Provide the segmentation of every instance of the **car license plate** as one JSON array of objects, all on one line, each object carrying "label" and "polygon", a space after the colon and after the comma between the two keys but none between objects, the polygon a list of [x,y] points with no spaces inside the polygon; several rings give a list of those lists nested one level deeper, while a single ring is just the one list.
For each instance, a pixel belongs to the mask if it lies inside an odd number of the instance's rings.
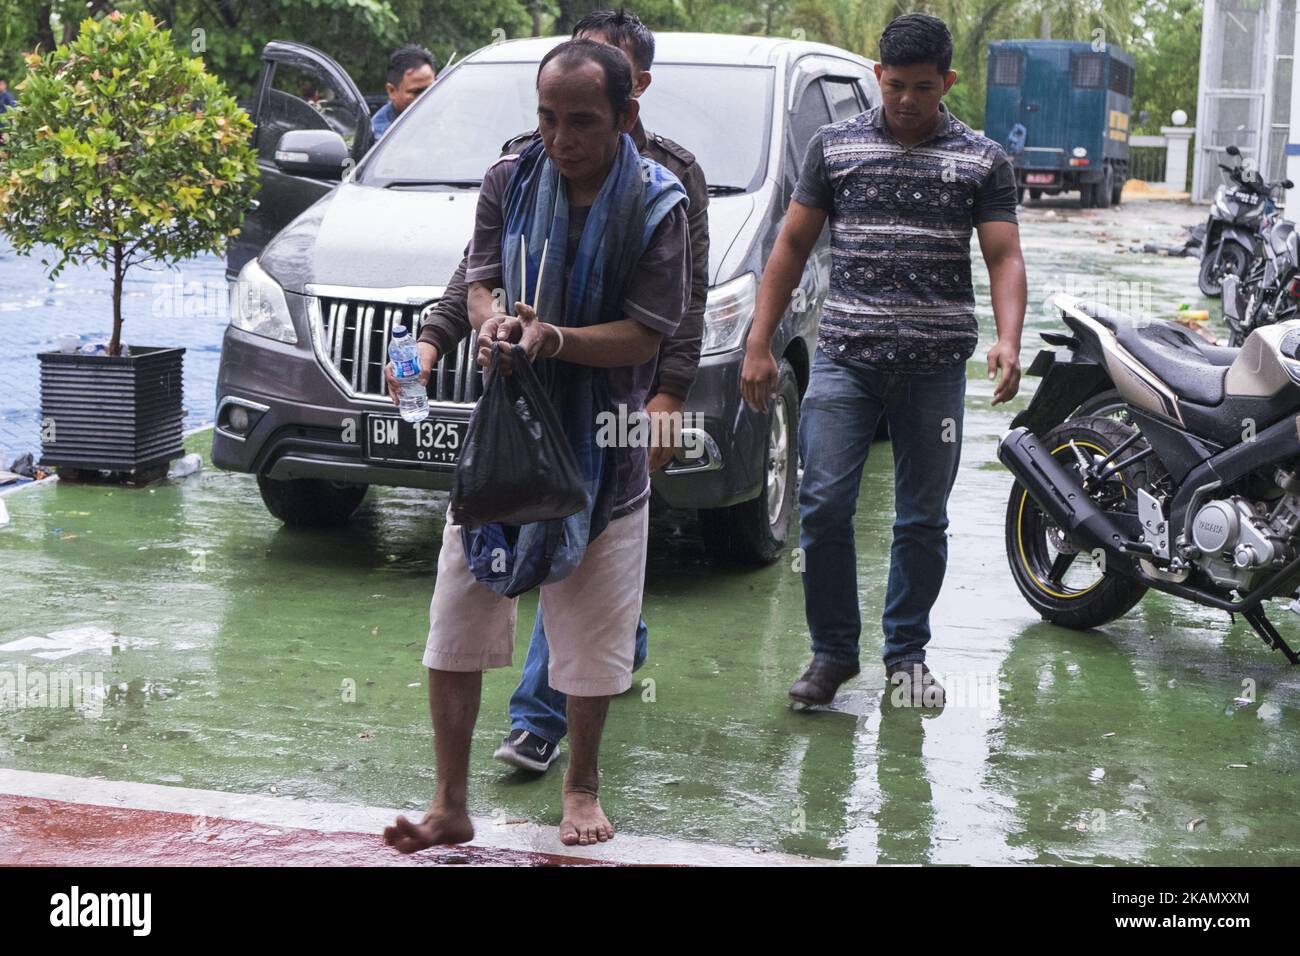
[{"label": "car license plate", "polygon": [[468,425],[467,421],[440,419],[431,416],[419,423],[409,423],[398,416],[367,415],[365,453],[367,458],[374,460],[423,464],[431,463],[455,465],[463,446]]},{"label": "car license plate", "polygon": [[1055,180],[1055,175],[1051,173],[1029,173],[1025,175],[1025,183],[1035,185],[1052,184]]}]

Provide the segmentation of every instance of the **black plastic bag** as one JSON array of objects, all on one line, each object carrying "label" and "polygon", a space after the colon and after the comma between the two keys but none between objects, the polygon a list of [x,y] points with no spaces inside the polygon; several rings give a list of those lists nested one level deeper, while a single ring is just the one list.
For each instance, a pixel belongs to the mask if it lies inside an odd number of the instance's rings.
[{"label": "black plastic bag", "polygon": [[499,369],[501,344],[494,347],[483,390],[470,419],[451,494],[452,518],[459,525],[501,524],[518,525],[569,517],[587,507],[585,485],[576,459],[556,411],[521,346],[514,344],[512,348],[512,374],[504,376]]}]

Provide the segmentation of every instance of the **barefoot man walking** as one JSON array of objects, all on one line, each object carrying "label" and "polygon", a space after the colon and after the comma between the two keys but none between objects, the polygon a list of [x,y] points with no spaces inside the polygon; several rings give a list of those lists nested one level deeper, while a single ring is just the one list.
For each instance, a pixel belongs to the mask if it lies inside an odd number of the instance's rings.
[{"label": "barefoot man walking", "polygon": [[[662,338],[675,331],[690,296],[691,258],[683,187],[662,165],[640,155],[629,134],[637,125],[638,110],[628,58],[616,47],[579,38],[558,45],[542,60],[537,79],[540,138],[493,164],[484,175],[466,273],[470,321],[478,333],[479,365],[486,365],[497,342],[519,342],[546,383],[571,443],[600,464],[590,469],[589,542],[580,562],[567,576],[541,585],[539,599],[550,647],[549,685],[567,695],[571,758],[563,785],[562,843],[586,845],[610,839],[615,833],[598,800],[598,750],[610,696],[629,689],[645,571],[649,484],[646,447],[597,448],[598,421],[642,411]],[[473,839],[468,803],[469,754],[484,669],[511,665],[517,602],[486,585],[468,559],[464,541],[474,532],[454,524],[449,514],[442,543],[425,654],[437,765],[436,791],[431,809],[418,824],[400,816],[383,834],[386,842],[404,852]],[[503,288],[515,303],[515,316],[493,310]],[[541,289],[535,286],[543,248],[549,247]],[[521,263],[520,237],[526,237],[527,264]]]}]

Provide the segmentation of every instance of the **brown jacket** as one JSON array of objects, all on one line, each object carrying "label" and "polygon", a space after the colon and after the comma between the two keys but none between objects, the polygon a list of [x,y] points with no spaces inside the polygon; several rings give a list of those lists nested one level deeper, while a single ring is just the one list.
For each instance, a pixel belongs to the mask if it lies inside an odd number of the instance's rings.
[{"label": "brown jacket", "polygon": [[[646,133],[639,120],[630,135],[641,154],[662,164],[682,182],[689,200],[687,212],[692,259],[692,284],[689,304],[674,334],[663,339],[659,352],[656,378],[650,394],[665,393],[684,401],[696,376],[700,358],[705,304],[709,285],[708,274],[709,243],[707,214],[708,192],[704,174],[690,152],[666,137]],[[440,357],[449,353],[463,337],[470,333],[467,300],[468,285],[465,280],[466,261],[463,257],[443,296],[422,321],[418,339],[436,345]],[[539,133],[534,130],[511,139],[503,147],[502,156],[517,152]]]}]

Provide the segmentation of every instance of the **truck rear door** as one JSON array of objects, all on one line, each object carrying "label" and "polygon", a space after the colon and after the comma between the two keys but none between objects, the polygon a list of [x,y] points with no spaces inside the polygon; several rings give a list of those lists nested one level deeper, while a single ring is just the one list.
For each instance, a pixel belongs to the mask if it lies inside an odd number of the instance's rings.
[{"label": "truck rear door", "polygon": [[1019,120],[1026,128],[1025,148],[1018,164],[1025,169],[1059,170],[1065,167],[1071,144],[1067,143],[1070,112],[1070,55],[1067,49],[1036,49],[1026,51]]}]

